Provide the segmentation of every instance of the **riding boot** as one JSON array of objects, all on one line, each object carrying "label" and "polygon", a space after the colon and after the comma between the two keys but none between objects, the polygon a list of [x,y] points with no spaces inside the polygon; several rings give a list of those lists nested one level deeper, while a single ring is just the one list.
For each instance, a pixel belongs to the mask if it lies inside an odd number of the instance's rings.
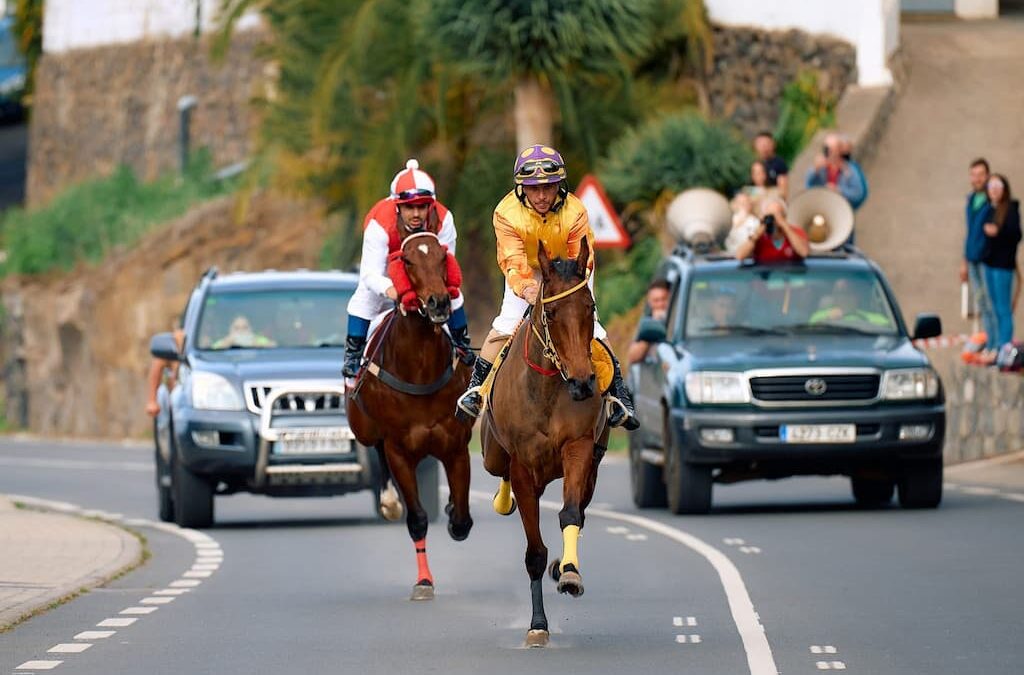
[{"label": "riding boot", "polygon": [[353,378],[357,376],[360,370],[363,352],[367,339],[362,336],[350,336],[346,336],[346,344],[342,374],[348,378]]},{"label": "riding boot", "polygon": [[607,395],[609,403],[608,423],[612,427],[622,426],[628,431],[639,429],[639,423],[635,416],[634,407],[631,394],[622,377],[618,360],[611,354],[613,366],[613,380],[610,388],[612,392]]},{"label": "riding boot", "polygon": [[468,422],[478,417],[482,411],[483,399],[480,388],[490,372],[493,364],[478,356],[475,364],[473,373],[467,390],[459,399],[457,403],[456,417],[461,421]]},{"label": "riding boot", "polygon": [[473,352],[468,334],[468,326],[464,326],[460,328],[449,328],[452,343],[458,353],[460,359],[466,366],[473,366],[477,359],[477,355]]}]

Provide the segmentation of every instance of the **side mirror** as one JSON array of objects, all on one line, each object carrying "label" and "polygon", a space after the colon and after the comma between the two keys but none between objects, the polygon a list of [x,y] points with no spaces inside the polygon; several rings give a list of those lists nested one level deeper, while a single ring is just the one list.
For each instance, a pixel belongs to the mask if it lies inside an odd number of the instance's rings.
[{"label": "side mirror", "polygon": [[659,320],[649,317],[643,317],[639,325],[636,339],[653,344],[664,342],[666,339],[666,326]]},{"label": "side mirror", "polygon": [[153,357],[170,361],[179,361],[181,357],[177,349],[177,345],[171,332],[155,334],[150,341],[150,352]]},{"label": "side mirror", "polygon": [[919,314],[917,317],[913,337],[915,340],[920,339],[924,339],[941,336],[942,332],[942,326],[940,316],[933,314]]}]

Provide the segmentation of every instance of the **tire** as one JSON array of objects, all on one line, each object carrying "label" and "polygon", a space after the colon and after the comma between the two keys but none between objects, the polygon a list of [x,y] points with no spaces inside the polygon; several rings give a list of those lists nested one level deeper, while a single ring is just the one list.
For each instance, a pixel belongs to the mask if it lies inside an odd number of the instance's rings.
[{"label": "tire", "polygon": [[206,528],[212,526],[214,519],[214,495],[213,486],[205,479],[191,472],[179,461],[175,459],[172,463],[172,472],[173,476],[172,487],[174,498],[175,521],[180,527],[195,528]]},{"label": "tire", "polygon": [[895,489],[895,481],[891,479],[872,479],[857,477],[851,477],[851,487],[854,498],[858,505],[865,508],[879,508],[887,505],[891,502]]},{"label": "tire", "polygon": [[[157,512],[163,522],[174,522],[174,500],[171,494],[171,486],[164,482],[171,482],[171,470],[160,451],[161,446],[160,429],[157,425],[157,420],[153,421],[153,440],[156,447],[154,464],[157,468]],[[164,438],[165,442],[169,441],[171,433],[167,433],[168,437]]]},{"label": "tire", "polygon": [[929,508],[935,508],[941,503],[943,482],[943,463],[941,458],[916,462],[908,462],[904,467],[898,485],[899,501],[902,507],[910,509]]},{"label": "tire", "polygon": [[439,465],[438,459],[428,456],[419,463],[416,471],[420,503],[427,513],[429,522],[436,522],[441,511],[440,504]]},{"label": "tire", "polygon": [[667,418],[664,427],[665,431],[664,436],[666,463],[666,488],[668,505],[671,512],[675,514],[707,514],[710,510],[712,499],[713,480],[711,467],[688,465],[682,457],[682,451],[674,441],[674,435],[669,431]]},{"label": "tire", "polygon": [[642,447],[637,439],[637,434],[630,434],[629,439],[631,485],[634,504],[639,508],[664,508],[667,504],[667,499],[663,468],[644,461],[641,456]]}]

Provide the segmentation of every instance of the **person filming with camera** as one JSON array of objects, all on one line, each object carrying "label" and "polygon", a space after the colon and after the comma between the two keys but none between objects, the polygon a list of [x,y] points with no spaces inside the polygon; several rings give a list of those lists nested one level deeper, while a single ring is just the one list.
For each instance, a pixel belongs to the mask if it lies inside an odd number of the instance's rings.
[{"label": "person filming with camera", "polygon": [[736,258],[740,260],[753,257],[756,263],[782,263],[800,260],[809,255],[808,235],[798,226],[787,221],[785,203],[779,198],[768,198],[762,204],[763,217],[757,229],[736,248]]}]

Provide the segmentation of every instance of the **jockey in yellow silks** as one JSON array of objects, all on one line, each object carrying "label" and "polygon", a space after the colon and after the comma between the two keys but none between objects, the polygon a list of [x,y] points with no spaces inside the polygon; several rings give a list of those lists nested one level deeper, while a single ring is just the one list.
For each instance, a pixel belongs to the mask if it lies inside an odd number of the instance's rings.
[{"label": "jockey in yellow silks", "polygon": [[[578,198],[568,191],[565,163],[557,151],[549,146],[533,145],[518,153],[514,168],[515,188],[500,201],[494,211],[493,222],[497,240],[497,262],[505,277],[505,285],[501,311],[495,319],[477,360],[469,387],[457,403],[460,412],[474,418],[480,415],[483,403],[480,389],[502,347],[514,331],[529,306],[536,303],[540,289],[540,275],[537,257],[538,242],[542,242],[547,253],[553,258],[572,259],[579,255],[582,239],[594,240],[586,209]],[[609,399],[612,403],[609,424],[632,430],[639,426],[634,414],[630,393],[623,381],[617,360],[612,356],[614,370]],[[601,341],[608,353],[612,353],[605,340],[607,333],[595,317],[594,336]],[[589,262],[590,271],[594,268],[593,252]],[[591,274],[589,283],[592,293],[594,278]]]}]

